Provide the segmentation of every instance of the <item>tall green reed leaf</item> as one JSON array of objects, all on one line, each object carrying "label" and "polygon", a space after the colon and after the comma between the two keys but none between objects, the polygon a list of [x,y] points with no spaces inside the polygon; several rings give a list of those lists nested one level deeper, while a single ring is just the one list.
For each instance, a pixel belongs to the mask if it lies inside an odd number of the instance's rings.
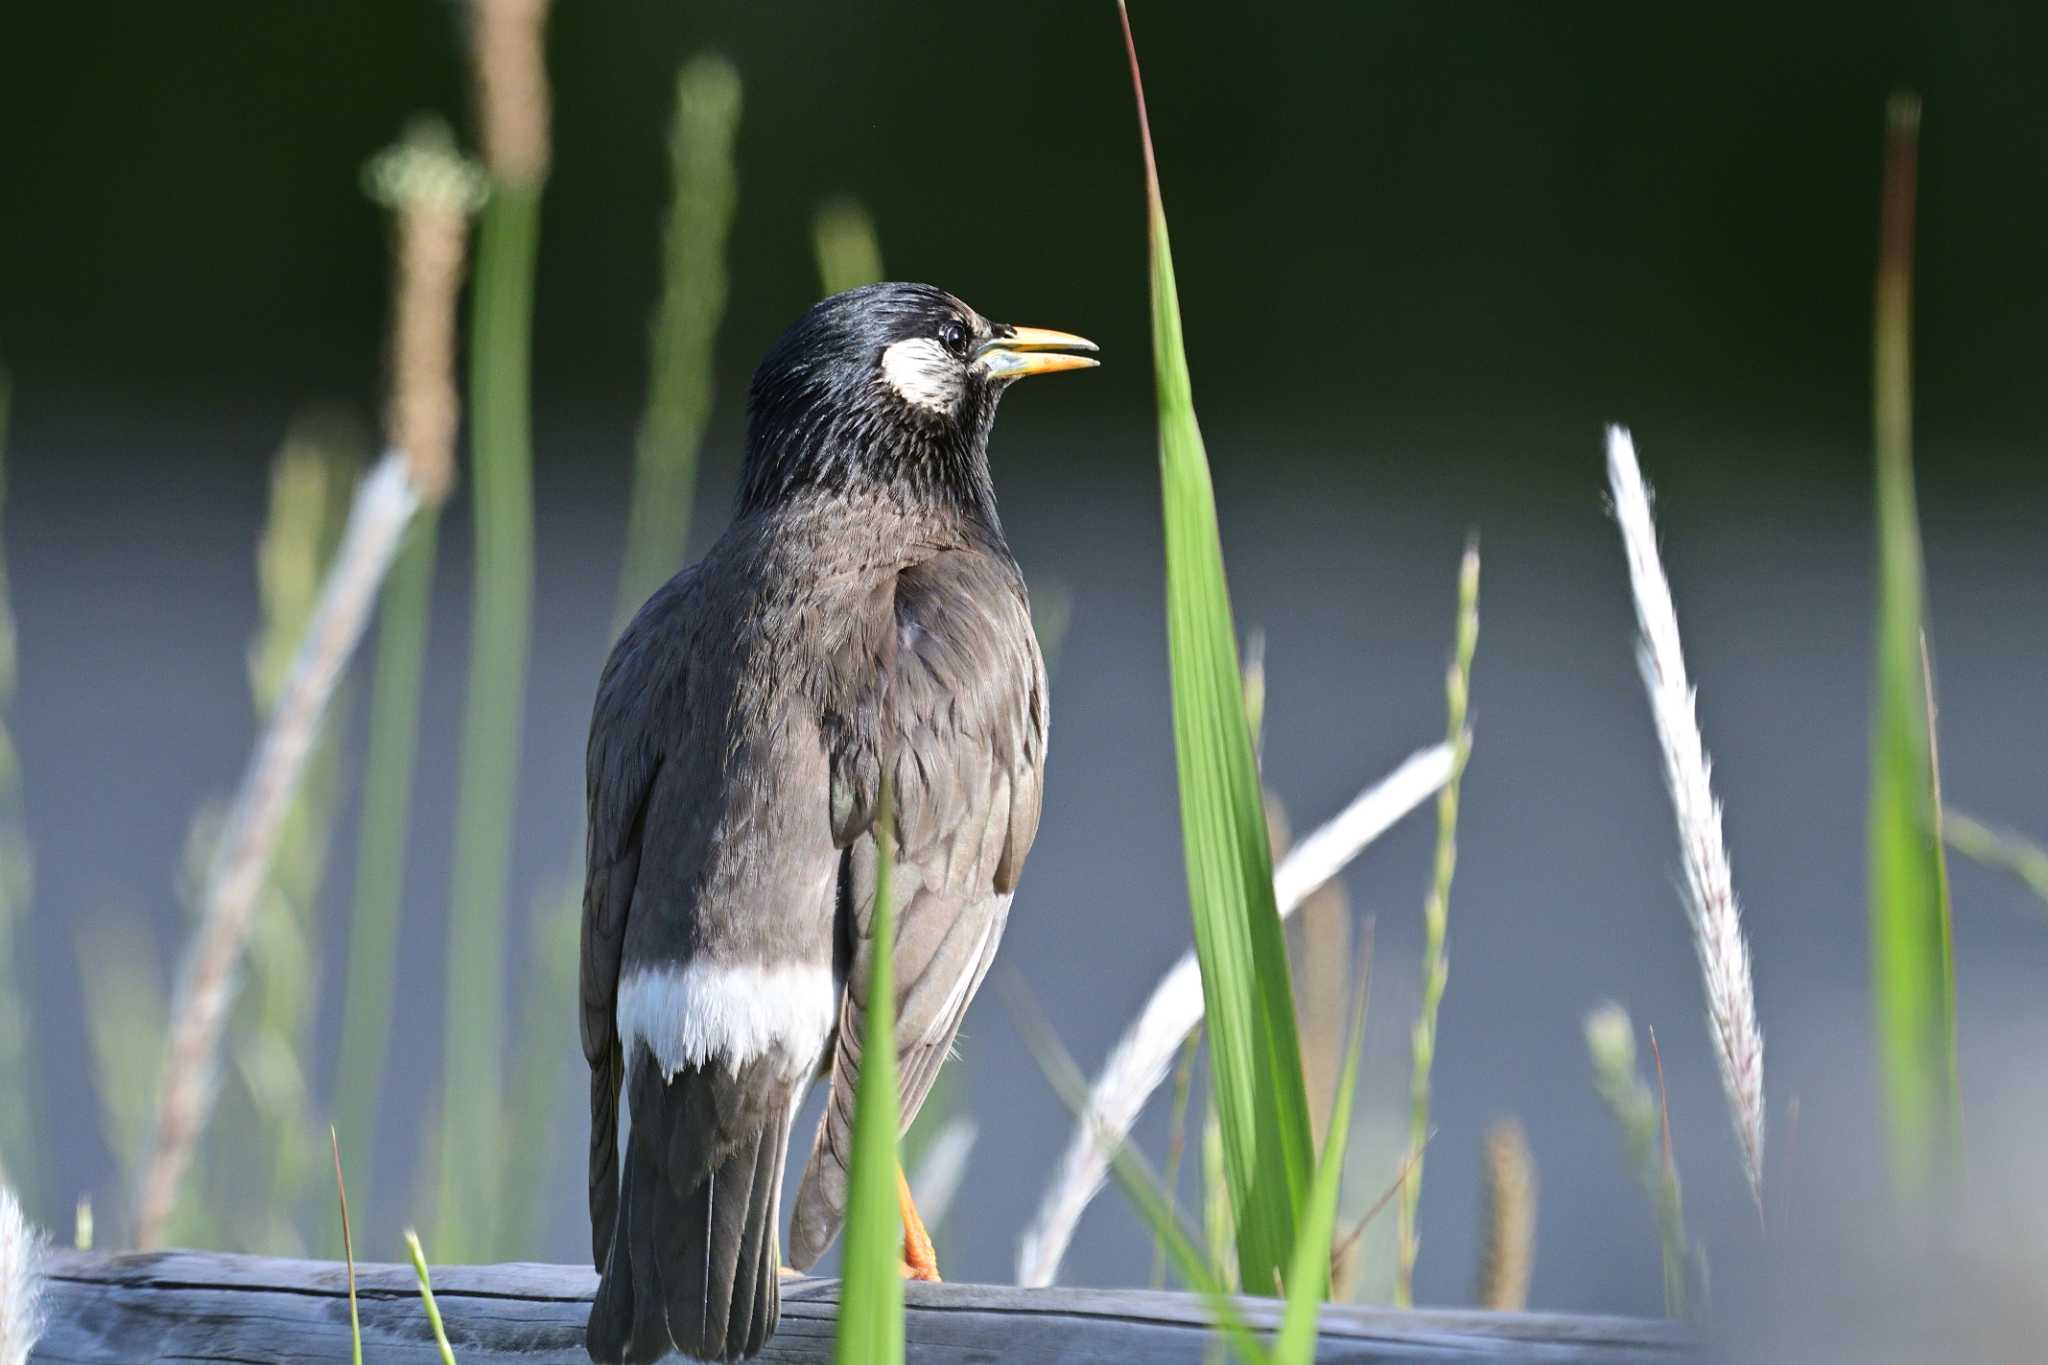
[{"label": "tall green reed leaf", "polygon": [[899,1173],[899,1117],[895,1042],[893,866],[895,851],[893,798],[886,772],[874,831],[878,855],[870,937],[871,972],[862,1060],[856,1094],[835,1359],[842,1365],[900,1365],[905,1353],[901,1226],[897,1196]]},{"label": "tall green reed leaf", "polygon": [[[29,1025],[37,992],[30,933],[33,886],[33,855],[22,816],[22,786],[18,755],[5,720],[15,698],[17,675],[17,638],[4,559],[0,557],[0,1094],[16,1097],[0,1111],[0,1184],[10,1184],[31,1209],[38,1198],[41,1151],[35,1116],[42,1111],[36,1054],[29,1041]],[[7,374],[0,370],[0,456],[4,456],[12,390]],[[0,465],[0,508],[4,508],[4,465]]]},{"label": "tall green reed leaf", "polygon": [[358,1174],[359,1204],[368,1210],[377,1114],[391,1030],[400,910],[404,894],[421,695],[441,505],[453,480],[454,446],[459,407],[454,380],[457,303],[467,246],[468,221],[486,194],[483,170],[457,154],[452,135],[439,122],[416,123],[401,143],[375,156],[364,168],[364,191],[394,214],[395,246],[388,443],[405,453],[424,498],[381,593],[350,913],[341,1039],[333,1103],[339,1138],[365,1162]]},{"label": "tall green reed leaf", "polygon": [[534,533],[530,417],[531,336],[542,195],[548,160],[548,86],[543,53],[547,0],[478,0],[472,27],[480,119],[492,192],[482,214],[469,326],[472,481],[475,541],[471,647],[451,876],[438,1246],[455,1261],[494,1250],[501,1196],[508,897],[531,620]]},{"label": "tall green reed leaf", "polygon": [[444,1154],[464,1154],[445,1164],[437,1240],[456,1261],[494,1246],[502,1117],[507,903],[531,617],[533,537],[529,396],[532,295],[538,243],[540,192],[538,185],[498,183],[482,215],[471,320],[472,484],[476,538],[470,659],[453,855],[445,1044]]},{"label": "tall green reed leaf", "polygon": [[1921,1186],[1944,1155],[1952,1155],[1959,1121],[1954,989],[1945,855],[1941,844],[1931,702],[1923,658],[1925,619],[1922,557],[1912,470],[1911,369],[1912,258],[1919,102],[1900,94],[1888,104],[1874,334],[1874,398],[1878,551],[1877,649],[1869,833],[1871,965],[1877,1036],[1895,1174],[1903,1191]]},{"label": "tall green reed leaf", "polygon": [[401,909],[403,898],[433,574],[437,555],[437,517],[431,512],[416,517],[379,603],[378,634],[369,705],[344,983],[342,1029],[333,1100],[337,1128],[349,1150],[365,1158],[358,1176],[358,1204],[368,1211],[373,1180],[376,1124],[391,1033]]},{"label": "tall green reed leaf", "polygon": [[813,244],[824,294],[831,295],[883,279],[883,265],[877,232],[871,215],[858,201],[843,198],[829,201],[819,208],[813,222]]},{"label": "tall green reed leaf", "polygon": [[1456,834],[1462,774],[1470,756],[1472,737],[1467,723],[1471,672],[1478,635],[1479,550],[1476,540],[1469,543],[1460,565],[1454,655],[1446,674],[1447,740],[1454,754],[1452,774],[1438,795],[1438,823],[1432,882],[1425,904],[1422,1004],[1412,1034],[1410,1148],[1415,1154],[1413,1169],[1400,1188],[1396,1237],[1397,1261],[1394,1298],[1398,1307],[1413,1303],[1413,1272],[1420,1245],[1416,1227],[1423,1173],[1423,1150],[1430,1130],[1431,1082],[1439,1009],[1449,976],[1445,949],[1450,891],[1456,862]]},{"label": "tall green reed leaf", "polygon": [[1212,1094],[1221,1125],[1243,1285],[1255,1292],[1272,1293],[1294,1250],[1297,1224],[1312,1180],[1313,1144],[1286,953],[1272,885],[1272,865],[1218,531],[1214,491],[1192,401],[1169,237],[1127,6],[1118,3],[1136,98],[1145,165],[1150,242],[1155,377],[1158,393],[1166,554],[1166,594],[1175,737],[1190,904],[1208,1022]]},{"label": "tall green reed leaf", "polygon": [[713,397],[713,350],[726,299],[726,243],[737,199],[734,145],[741,109],[741,80],[735,68],[720,56],[700,56],[685,64],[678,77],[675,112],[670,136],[672,197],[665,234],[662,291],[651,331],[649,394],[638,438],[624,562],[614,614],[614,631],[625,627],[644,600],[682,565],[689,530],[699,452]]}]

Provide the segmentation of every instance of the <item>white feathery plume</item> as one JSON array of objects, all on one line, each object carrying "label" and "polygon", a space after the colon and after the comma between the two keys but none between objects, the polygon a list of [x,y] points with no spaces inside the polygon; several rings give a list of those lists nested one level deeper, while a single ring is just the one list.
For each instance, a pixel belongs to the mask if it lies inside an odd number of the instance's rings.
[{"label": "white feathery plume", "polygon": [[45,1322],[42,1301],[42,1263],[46,1245],[41,1234],[29,1224],[11,1189],[0,1184],[0,1365],[26,1365],[30,1352],[41,1335]]},{"label": "white feathery plume", "polygon": [[1765,1114],[1762,1085],[1763,1042],[1756,1015],[1751,967],[1722,830],[1722,811],[1710,785],[1711,767],[1697,723],[1694,690],[1687,676],[1675,610],[1658,551],[1649,493],[1642,478],[1629,431],[1619,425],[1607,430],[1607,461],[1616,519],[1621,529],[1641,634],[1638,658],[1663,756],[1665,775],[1675,814],[1684,871],[1684,898],[1702,973],[1713,1049],[1752,1196],[1761,1215]]},{"label": "white feathery plume", "polygon": [[278,836],[321,729],[326,707],[363,631],[405,530],[422,501],[406,454],[392,450],[361,482],[341,541],[270,720],[250,761],[205,875],[201,916],[173,1005],[160,1090],[137,1203],[136,1245],[145,1251],[160,1245],[212,1102],[220,1038],[233,992],[234,979]]},{"label": "white feathery plume", "polygon": [[[1029,1288],[1052,1285],[1082,1213],[1103,1186],[1112,1154],[1127,1136],[1148,1099],[1164,1081],[1183,1042],[1201,1020],[1205,1009],[1197,960],[1190,949],[1158,984],[1135,1023],[1125,1031],[1091,1088],[1088,1111],[1077,1124],[1057,1172],[1018,1248],[1018,1284]],[[1274,885],[1280,916],[1286,917],[1392,825],[1431,798],[1450,777],[1455,759],[1450,745],[1440,743],[1414,753],[1389,775],[1354,798],[1341,812],[1295,844],[1275,870]]]}]

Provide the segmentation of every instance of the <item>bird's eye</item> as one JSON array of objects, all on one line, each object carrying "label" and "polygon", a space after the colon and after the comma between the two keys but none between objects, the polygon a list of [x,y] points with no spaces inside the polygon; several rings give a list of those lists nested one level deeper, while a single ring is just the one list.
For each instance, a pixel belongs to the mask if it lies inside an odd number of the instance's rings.
[{"label": "bird's eye", "polygon": [[966,344],[967,334],[964,325],[957,320],[949,320],[941,325],[938,332],[938,338],[947,349],[957,354],[963,352]]}]

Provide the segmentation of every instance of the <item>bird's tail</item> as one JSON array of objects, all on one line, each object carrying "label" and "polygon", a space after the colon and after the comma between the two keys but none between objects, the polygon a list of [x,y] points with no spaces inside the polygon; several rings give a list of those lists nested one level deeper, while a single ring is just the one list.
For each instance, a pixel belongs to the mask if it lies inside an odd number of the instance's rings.
[{"label": "bird's tail", "polygon": [[690,1069],[666,1081],[644,1061],[631,1081],[629,1129],[612,1240],[588,1324],[587,1347],[594,1362],[652,1362],[672,1350],[702,1361],[738,1361],[756,1355],[776,1328],[779,1312],[778,1216],[781,1179],[792,1119],[788,1104],[741,1105],[752,1121],[735,1127],[730,1095],[713,1093],[735,1085],[732,1075]]}]

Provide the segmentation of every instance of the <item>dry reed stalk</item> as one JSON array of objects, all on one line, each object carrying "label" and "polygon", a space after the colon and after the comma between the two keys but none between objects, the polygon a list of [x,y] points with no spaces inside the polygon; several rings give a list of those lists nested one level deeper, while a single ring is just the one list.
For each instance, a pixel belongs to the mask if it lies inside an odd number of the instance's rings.
[{"label": "dry reed stalk", "polygon": [[1761,1219],[1765,1116],[1762,1080],[1763,1042],[1757,1019],[1750,961],[1722,830],[1722,809],[1711,788],[1711,765],[1696,721],[1696,694],[1687,676],[1673,600],[1658,550],[1650,494],[1642,478],[1630,432],[1613,425],[1607,431],[1608,470],[1616,518],[1621,528],[1641,636],[1638,658],[1662,752],[1666,782],[1674,808],[1684,871],[1685,906],[1693,934],[1708,1006],[1709,1034],[1753,1201]]},{"label": "dry reed stalk", "polygon": [[25,1365],[45,1325],[42,1297],[42,1263],[46,1248],[43,1236],[27,1220],[12,1189],[0,1183],[0,1365]]},{"label": "dry reed stalk", "polygon": [[[1204,1006],[1198,965],[1192,951],[1184,954],[1154,990],[1140,1014],[1113,1049],[1091,1089],[1087,1113],[1078,1122],[1056,1174],[1019,1246],[1018,1283],[1029,1288],[1051,1285],[1082,1213],[1104,1184],[1112,1151],[1127,1137],[1146,1101],[1165,1079],[1182,1042],[1203,1017]],[[1382,781],[1358,795],[1342,812],[1298,842],[1274,871],[1275,896],[1280,914],[1286,917],[1392,825],[1434,795],[1450,777],[1455,756],[1450,745],[1438,744],[1413,754]]]},{"label": "dry reed stalk", "polygon": [[360,483],[343,537],[271,719],[252,756],[205,877],[201,919],[175,995],[156,1114],[137,1201],[136,1241],[145,1250],[160,1244],[210,1108],[220,1036],[239,962],[280,828],[318,738],[326,706],[361,635],[378,590],[420,501],[406,456],[393,450]]},{"label": "dry reed stalk", "polygon": [[482,177],[443,143],[438,146],[429,135],[418,136],[373,164],[373,194],[396,211],[396,281],[392,343],[392,389],[387,420],[392,444],[412,462],[414,482],[424,502],[434,506],[444,499],[454,480],[454,443],[460,413],[454,370],[457,300],[465,265],[469,216],[480,206],[484,193]]},{"label": "dry reed stalk", "polygon": [[1476,1299],[1480,1307],[1496,1311],[1523,1311],[1527,1306],[1534,1261],[1538,1183],[1534,1159],[1521,1123],[1510,1116],[1490,1124],[1484,1139],[1482,1166],[1484,1222]]},{"label": "dry reed stalk", "polygon": [[548,173],[550,98],[544,63],[544,33],[549,0],[476,0],[474,45],[480,101],[480,122],[487,163],[493,177],[507,184],[536,186]]}]

